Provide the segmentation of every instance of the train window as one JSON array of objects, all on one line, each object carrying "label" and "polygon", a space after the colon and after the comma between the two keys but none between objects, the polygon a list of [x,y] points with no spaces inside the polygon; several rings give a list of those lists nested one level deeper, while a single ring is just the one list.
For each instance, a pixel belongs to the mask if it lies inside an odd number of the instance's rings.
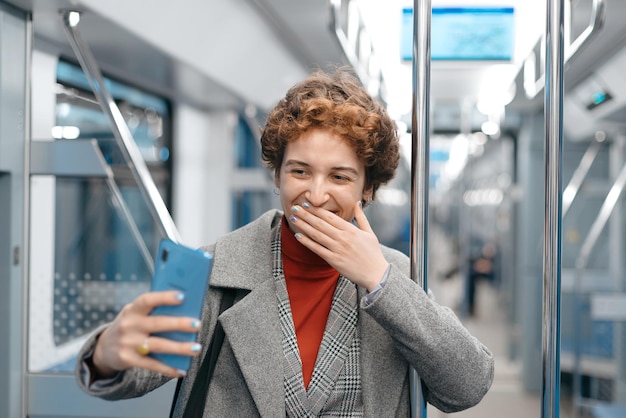
[{"label": "train window", "polygon": [[[249,190],[238,190],[233,192],[232,205],[232,229],[235,229],[248,223],[266,211],[273,207],[271,191],[259,190],[255,186]],[[249,122],[243,117],[239,117],[237,126],[235,132],[235,166],[239,169],[259,169],[259,175],[267,175],[263,166],[261,156],[261,151],[259,141],[253,133]]]},{"label": "train window", "polygon": [[264,191],[245,190],[247,191],[233,192],[233,206],[232,227],[235,229],[248,223],[255,219],[263,213],[273,207],[272,197],[271,193]]},{"label": "train window", "polygon": [[[52,289],[52,319],[31,318],[31,328],[42,328],[44,322],[48,328],[42,332],[31,332],[31,347],[37,347],[30,366],[31,371],[48,371],[69,372],[73,370],[77,349],[91,331],[106,322],[112,320],[121,307],[139,294],[149,289],[151,276],[150,263],[161,237],[149,207],[145,203],[130,170],[124,160],[106,116],[101,110],[80,67],[61,60],[57,66],[56,123],[51,135],[56,139],[96,140],[104,158],[112,170],[114,179],[84,178],[57,178],[54,182],[54,269]],[[131,86],[106,78],[105,83],[119,107],[160,192],[167,206],[169,201],[171,169],[170,160],[170,106],[166,99],[153,95]],[[34,296],[35,303],[44,296]]]},{"label": "train window", "polygon": [[235,132],[235,149],[236,167],[241,168],[257,168],[262,166],[261,161],[261,152],[260,145],[255,137],[249,124],[243,117],[239,117]]},{"label": "train window", "polygon": [[[57,125],[53,130],[53,136],[57,138],[97,138],[108,162],[117,165],[124,164],[105,115],[101,111],[92,93],[88,82],[80,67],[61,60],[57,68],[58,91],[57,96]],[[161,166],[168,167],[170,158],[170,148],[169,121],[170,113],[168,101],[162,98],[105,77],[105,84],[118,105],[146,163],[156,169]]]}]

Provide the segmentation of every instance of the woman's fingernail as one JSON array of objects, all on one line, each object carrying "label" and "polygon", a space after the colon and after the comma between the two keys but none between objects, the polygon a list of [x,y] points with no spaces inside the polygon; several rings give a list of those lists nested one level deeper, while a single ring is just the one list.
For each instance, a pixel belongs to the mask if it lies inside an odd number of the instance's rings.
[{"label": "woman's fingernail", "polygon": [[302,238],[302,234],[298,232],[293,235],[298,239]]},{"label": "woman's fingernail", "polygon": [[303,207],[308,209],[309,207],[310,209],[310,204],[309,206],[308,202],[303,202],[302,205]]},{"label": "woman's fingernail", "polygon": [[180,292],[176,294],[175,299],[178,300],[184,300],[185,296],[183,292]]},{"label": "woman's fingernail", "polygon": [[200,326],[200,321],[198,320],[193,320],[191,324],[192,327],[195,328],[199,328]]},{"label": "woman's fingernail", "polygon": [[292,222],[296,222],[297,218],[296,217],[292,215],[292,216],[289,217],[289,220]]},{"label": "woman's fingernail", "polygon": [[291,209],[293,212],[298,212],[298,210],[299,210],[297,206],[292,206]]},{"label": "woman's fingernail", "polygon": [[202,347],[201,344],[197,343],[194,343],[191,347],[191,351],[194,352],[198,352],[200,351]]},{"label": "woman's fingernail", "polygon": [[188,373],[184,370],[179,369],[178,368],[177,373],[180,377],[185,377],[187,374]]}]

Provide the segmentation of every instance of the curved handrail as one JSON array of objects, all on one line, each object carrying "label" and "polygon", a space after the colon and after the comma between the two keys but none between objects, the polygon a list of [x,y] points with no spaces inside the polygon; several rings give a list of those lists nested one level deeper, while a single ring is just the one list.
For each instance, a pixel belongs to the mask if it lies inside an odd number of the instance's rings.
[{"label": "curved handrail", "polygon": [[599,151],[603,143],[604,142],[594,138],[582,157],[580,162],[573,174],[567,186],[563,192],[562,217],[564,218],[568,212],[574,200],[588,173],[590,168],[599,152]]},{"label": "curved handrail", "polygon": [[[593,0],[590,22],[584,31],[570,44],[565,46],[564,65],[579,51],[581,47],[587,43],[601,30],[604,23],[606,12],[605,0]],[[543,73],[536,79],[536,70],[535,66],[536,60],[534,51],[532,51],[524,61],[523,68],[523,76],[524,80],[523,84],[524,90],[528,99],[532,99],[545,87],[545,76]],[[539,42],[543,42],[542,38]]]},{"label": "curved handrail", "polygon": [[[612,214],[626,185],[626,163],[621,169],[602,205],[599,212],[581,246],[575,266],[576,270],[574,280],[574,319],[576,323],[580,323],[579,302],[583,277],[591,254]],[[574,336],[575,340],[574,347],[573,394],[575,408],[580,405],[582,398],[582,375],[580,367],[582,353],[580,347],[581,336],[579,327],[574,327]]]},{"label": "curved handrail", "polygon": [[[349,0],[330,0],[329,5],[329,26],[343,53],[344,57],[353,68],[363,84],[365,84],[370,89],[372,85],[376,85],[374,96],[382,99],[382,89],[381,87],[384,83],[384,78],[380,70],[372,70],[373,67],[378,67],[378,65],[372,65],[372,62],[377,62],[377,57],[371,42],[371,38],[367,32],[361,15],[356,7],[352,11],[356,16],[356,29],[348,27],[348,34],[342,26],[343,21],[342,14],[344,3],[348,8],[347,12],[349,15],[351,6],[357,3]],[[370,44],[366,58],[363,57],[361,48],[356,48],[357,41],[353,37],[363,38],[363,31]]]},{"label": "curved handrail", "polygon": [[600,31],[604,23],[605,13],[605,0],[593,0],[592,10],[590,22],[586,28],[575,40],[565,47],[565,51],[564,62],[567,63],[572,56],[576,54],[581,47],[590,40],[592,36]]},{"label": "curved handrail", "polygon": [[576,269],[581,271],[585,269],[590,255],[598,240],[600,235],[614,210],[618,202],[620,196],[626,185],[626,163],[622,168],[605,199],[596,219],[592,225],[589,232],[582,245],[576,263]]},{"label": "curved handrail", "polygon": [[68,11],[62,11],[64,27],[72,48],[85,74],[103,112],[108,118],[115,137],[129,168],[132,173],[152,215],[165,236],[175,242],[180,242],[180,237],[172,218],[157,188],[126,123],[118,107],[107,88],[96,61],[88,48],[84,43],[77,28],[77,24],[80,19],[80,12]]}]

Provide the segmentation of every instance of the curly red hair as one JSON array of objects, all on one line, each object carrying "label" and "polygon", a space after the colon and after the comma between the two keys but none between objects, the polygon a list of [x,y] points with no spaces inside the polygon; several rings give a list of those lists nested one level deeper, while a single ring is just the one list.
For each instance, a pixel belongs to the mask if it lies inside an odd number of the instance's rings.
[{"label": "curly red hair", "polygon": [[261,137],[262,159],[278,176],[287,143],[298,140],[304,133],[314,129],[327,130],[345,139],[354,150],[359,160],[363,162],[366,171],[365,190],[372,190],[372,200],[378,188],[392,179],[399,163],[399,142],[395,124],[381,105],[369,95],[355,76],[346,69],[339,69],[333,73],[317,71],[290,89],[285,96],[270,113]]}]

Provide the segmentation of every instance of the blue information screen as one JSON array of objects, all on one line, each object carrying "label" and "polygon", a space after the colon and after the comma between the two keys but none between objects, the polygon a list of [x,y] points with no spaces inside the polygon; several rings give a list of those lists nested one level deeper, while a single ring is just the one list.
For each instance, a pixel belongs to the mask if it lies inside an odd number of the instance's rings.
[{"label": "blue information screen", "polygon": [[[431,60],[487,60],[508,61],[512,59],[514,47],[514,7],[487,7],[477,8],[455,7],[432,8],[431,31]],[[401,54],[403,60],[411,60],[413,44],[413,8],[404,8],[402,17]]]}]

